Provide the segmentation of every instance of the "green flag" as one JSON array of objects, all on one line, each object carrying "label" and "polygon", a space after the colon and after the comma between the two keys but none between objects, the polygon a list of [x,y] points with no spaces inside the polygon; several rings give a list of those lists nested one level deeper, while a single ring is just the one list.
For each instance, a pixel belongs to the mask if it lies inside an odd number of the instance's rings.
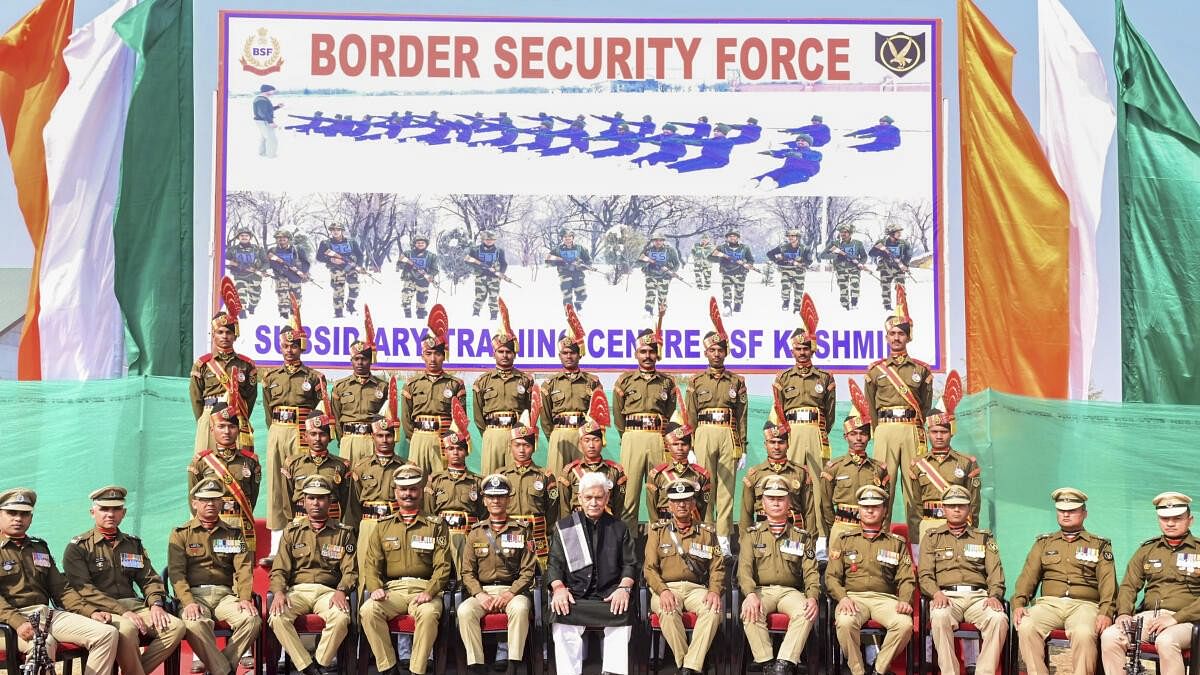
[{"label": "green flag", "polygon": [[130,362],[129,374],[180,376],[188,374],[192,358],[193,273],[193,127],[192,0],[146,0],[122,16],[113,26],[118,34],[139,56],[124,140],[120,189],[114,221],[115,290],[136,355]]},{"label": "green flag", "polygon": [[1200,331],[1200,274],[1196,274],[1200,251],[1200,128],[1150,47],[1129,23],[1122,2],[1118,0],[1114,58],[1118,95],[1118,155],[1119,165],[1123,398],[1127,401],[1174,404],[1200,404],[1200,362],[1195,357],[1194,343]]}]

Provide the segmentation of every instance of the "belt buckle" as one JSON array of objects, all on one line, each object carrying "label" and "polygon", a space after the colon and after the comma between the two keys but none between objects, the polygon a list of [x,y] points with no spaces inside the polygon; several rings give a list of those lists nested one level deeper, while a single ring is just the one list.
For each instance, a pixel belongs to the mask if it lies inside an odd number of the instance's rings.
[{"label": "belt buckle", "polygon": [[495,418],[499,424],[506,426],[512,424],[513,417],[509,415],[502,415]]},{"label": "belt buckle", "polygon": [[712,421],[717,422],[721,422],[725,420],[725,412],[714,412],[710,414]]},{"label": "belt buckle", "polygon": [[382,517],[388,514],[389,510],[388,506],[382,505],[376,505],[371,507],[373,512],[378,516]]},{"label": "belt buckle", "polygon": [[287,410],[282,410],[277,412],[277,415],[280,421],[285,422],[290,422],[295,414],[293,411]]}]

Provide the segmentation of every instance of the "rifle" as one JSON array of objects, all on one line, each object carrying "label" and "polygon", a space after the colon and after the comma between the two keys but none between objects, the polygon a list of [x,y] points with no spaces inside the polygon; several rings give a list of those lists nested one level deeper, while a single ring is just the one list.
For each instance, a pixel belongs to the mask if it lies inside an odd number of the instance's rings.
[{"label": "rifle", "polygon": [[[745,269],[756,272],[761,275],[766,275],[763,271],[751,264],[738,259],[737,264],[738,264]],[[713,249],[713,255],[731,260],[732,258],[718,248]]]},{"label": "rifle", "polygon": [[347,260],[337,252],[329,251],[327,255],[331,258],[336,258],[333,262],[347,272],[355,272],[366,276],[377,283],[382,283],[379,279],[374,276],[365,266],[359,265]]},{"label": "rifle", "polygon": [[400,254],[398,258],[398,261],[408,266],[415,273],[420,275],[439,292],[443,290],[441,286],[435,281],[432,276],[420,270],[408,256]]},{"label": "rifle", "polygon": [[560,256],[551,253],[547,255],[547,260],[551,261],[555,260],[567,263],[569,266],[578,267],[587,271],[597,272],[601,271],[591,265],[586,264],[578,260],[574,261],[567,261]]},{"label": "rifle", "polygon": [[301,278],[301,282],[307,281],[313,284],[315,287],[323,289],[324,287],[319,284],[306,273],[300,270],[296,267],[285,262],[275,254],[268,254],[268,259],[284,266]]},{"label": "rifle", "polygon": [[1124,667],[1124,673],[1127,675],[1142,675],[1146,672],[1141,663],[1141,653],[1142,635],[1144,616],[1138,616],[1133,622],[1131,627],[1126,627],[1126,632],[1130,645],[1127,649],[1128,657]]},{"label": "rifle", "polygon": [[518,288],[522,288],[512,278],[497,270],[484,266],[482,262],[470,256],[466,256],[465,261],[491,276],[495,277],[501,280],[510,283]]},{"label": "rifle", "polygon": [[902,265],[905,269],[905,276],[906,276],[916,282],[916,280],[908,266],[901,262],[885,247],[884,247],[881,242],[873,246],[872,250],[877,250],[883,253],[889,260],[898,265]]},{"label": "rifle", "polygon": [[[689,288],[695,288],[679,275],[677,271],[665,266],[661,267],[668,272],[670,278],[678,281]],[[641,256],[638,260],[656,268],[661,265],[647,256]]]},{"label": "rifle", "polygon": [[47,646],[47,642],[52,624],[54,610],[46,606],[46,608],[34,613],[29,619],[34,631],[33,645],[26,659],[22,669],[22,675],[55,675],[54,660],[50,657]]},{"label": "rifle", "polygon": [[880,277],[868,269],[862,264],[855,261],[844,251],[838,245],[831,244],[826,250],[853,262],[857,265],[860,270],[865,272],[877,280],[881,281]]}]

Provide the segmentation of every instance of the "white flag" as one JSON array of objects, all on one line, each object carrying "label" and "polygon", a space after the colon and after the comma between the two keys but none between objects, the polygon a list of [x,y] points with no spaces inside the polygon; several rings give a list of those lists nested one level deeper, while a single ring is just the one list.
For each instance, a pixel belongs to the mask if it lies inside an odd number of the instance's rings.
[{"label": "white flag", "polygon": [[1099,285],[1096,257],[1096,233],[1100,217],[1103,178],[1107,154],[1115,126],[1115,115],[1101,56],[1059,0],[1039,0],[1040,135],[1049,164],[1070,202],[1070,328],[1071,350],[1069,377],[1069,392],[1072,399],[1087,399],[1097,330]]}]

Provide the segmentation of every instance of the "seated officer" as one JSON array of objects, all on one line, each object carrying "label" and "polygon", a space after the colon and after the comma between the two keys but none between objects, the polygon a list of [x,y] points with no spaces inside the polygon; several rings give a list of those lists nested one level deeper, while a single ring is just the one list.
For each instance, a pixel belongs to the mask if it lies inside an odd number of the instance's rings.
[{"label": "seated officer", "polygon": [[421,517],[419,506],[424,478],[420,467],[407,463],[396,471],[393,479],[397,513],[379,520],[368,546],[363,573],[363,589],[370,596],[361,609],[362,632],[367,639],[380,675],[398,675],[396,653],[387,625],[390,619],[401,614],[411,615],[415,623],[409,671],[417,675],[425,673],[435,640],[442,611],[441,595],[451,573],[451,565],[447,526],[435,515]]},{"label": "seated officer", "polygon": [[[91,618],[116,627],[118,631],[117,663],[127,675],[141,675],[152,672],[176,649],[186,632],[183,623],[164,609],[167,592],[162,580],[156,572],[139,538],[120,531],[119,527],[126,514],[125,504],[126,488],[110,486],[92,492],[89,497],[92,501],[91,513],[96,527],[72,539],[65,549],[63,560],[65,574],[69,583],[92,608]],[[144,653],[139,652],[141,636],[154,635]],[[133,585],[141,589],[142,597],[138,597]]]},{"label": "seated officer", "polygon": [[[669,484],[666,489],[673,517],[652,524],[647,538],[644,569],[645,580],[652,593],[650,610],[659,615],[662,634],[673,651],[679,675],[696,675],[703,671],[705,659],[722,617],[721,596],[724,585],[724,557],[721,553],[714,526],[694,520],[696,486],[689,481],[679,480]],[[689,645],[681,614],[686,610],[698,614]]]},{"label": "seated officer", "polygon": [[953,633],[961,621],[975,623],[983,637],[975,673],[979,675],[994,675],[1008,631],[1008,620],[1002,601],[1005,591],[1004,575],[995,538],[989,531],[975,529],[969,525],[971,498],[969,489],[953,484],[941,495],[947,524],[928,531],[920,543],[919,580],[922,593],[930,599],[930,624],[940,672],[944,674],[959,675]]},{"label": "seated officer", "polygon": [[853,675],[864,675],[865,671],[861,650],[860,629],[871,618],[885,627],[887,631],[875,661],[874,672],[887,673],[894,658],[910,641],[913,630],[913,608],[909,601],[916,586],[909,549],[903,537],[883,531],[887,507],[887,488],[880,486],[869,485],[859,488],[856,499],[860,528],[846,531],[830,543],[829,563],[824,576],[831,598],[837,601],[835,621],[837,637]]},{"label": "seated officer", "polygon": [[[235,670],[240,655],[250,648],[259,634],[261,623],[258,608],[252,597],[254,551],[250,550],[242,536],[241,528],[221,519],[220,514],[226,495],[225,486],[214,478],[199,482],[192,491],[191,508],[195,516],[185,524],[173,530],[168,539],[168,576],[182,609],[179,613],[186,630],[185,638],[211,675],[226,675]],[[227,623],[233,631],[224,650],[218,649],[213,631],[214,619]]]},{"label": "seated officer", "polygon": [[[333,487],[329,479],[321,475],[312,475],[300,487],[306,516],[288,525],[283,532],[270,574],[270,589],[273,595],[269,610],[269,624],[279,642],[298,669],[307,675],[337,672],[331,665],[351,623],[348,595],[355,592],[357,584],[353,529],[332,519],[329,512]],[[313,657],[304,646],[294,626],[295,618],[311,612],[319,615],[326,622]]]},{"label": "seated officer", "polygon": [[[768,476],[763,479],[762,503],[765,519],[749,528],[739,545],[738,584],[745,596],[740,613],[747,640],[750,644],[755,661],[762,664],[763,673],[787,675],[794,672],[818,613],[818,598],[820,594],[820,577],[814,557],[815,533],[810,533],[795,525],[790,519],[789,484],[787,479],[777,476]],[[781,612],[789,616],[789,624],[776,661],[772,662],[773,650],[766,623],[767,614]]]},{"label": "seated officer", "polygon": [[480,621],[485,614],[504,612],[507,616],[509,656],[507,674],[513,675],[523,653],[528,632],[532,604],[527,594],[532,583],[536,567],[535,545],[529,525],[508,517],[508,504],[513,490],[509,482],[502,474],[492,474],[483,481],[483,501],[488,513],[487,519],[475,525],[468,534],[462,555],[461,581],[469,596],[457,607],[458,624],[467,654],[468,669],[472,673],[486,672],[482,643]]},{"label": "seated officer", "polygon": [[86,618],[91,609],[58,570],[44,540],[27,536],[37,498],[35,491],[25,488],[15,488],[0,493],[0,619],[17,632],[19,650],[25,654],[32,649],[35,632],[30,620],[33,614],[47,610],[51,599],[67,611],[58,610],[54,612],[47,642],[48,653],[53,656],[57,642],[70,642],[85,647],[88,653],[83,675],[110,675],[116,655],[119,634],[114,627]]}]

